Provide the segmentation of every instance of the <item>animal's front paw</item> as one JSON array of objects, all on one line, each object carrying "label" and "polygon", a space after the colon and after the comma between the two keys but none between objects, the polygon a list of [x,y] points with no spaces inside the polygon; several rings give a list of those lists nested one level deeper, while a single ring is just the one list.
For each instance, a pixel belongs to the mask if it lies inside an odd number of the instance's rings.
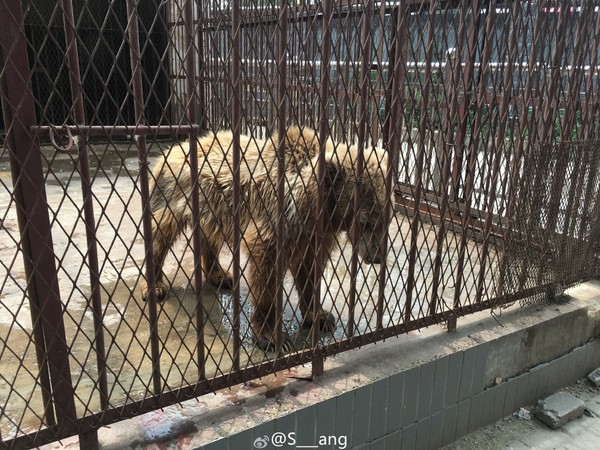
[{"label": "animal's front paw", "polygon": [[[168,288],[164,283],[160,282],[156,282],[154,288],[154,292],[158,301],[163,301],[166,296]],[[150,295],[150,290],[147,281],[143,280],[141,289],[142,293],[142,297],[144,301],[147,301]]]},{"label": "animal's front paw", "polygon": [[336,328],[336,318],[331,312],[325,311],[321,309],[318,313],[315,320],[315,318],[312,311],[307,312],[305,316],[303,321],[302,326],[306,328],[310,328],[314,322],[317,324],[319,330],[325,332],[333,332]]},{"label": "animal's front paw", "polygon": [[207,275],[207,281],[213,286],[217,288],[226,289],[233,289],[233,278],[231,274],[223,270],[215,270]]},{"label": "animal's front paw", "polygon": [[[273,352],[277,350],[276,340],[274,335],[271,331],[267,330],[262,330],[253,334],[254,341],[257,347],[266,352]],[[294,350],[293,342],[287,333],[283,333],[283,340],[282,344],[281,349],[283,353],[288,353]]]}]

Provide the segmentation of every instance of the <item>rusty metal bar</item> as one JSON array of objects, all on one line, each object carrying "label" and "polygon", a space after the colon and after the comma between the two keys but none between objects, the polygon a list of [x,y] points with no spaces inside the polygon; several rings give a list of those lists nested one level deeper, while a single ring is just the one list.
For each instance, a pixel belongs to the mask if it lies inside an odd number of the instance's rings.
[{"label": "rusty metal bar", "polygon": [[[574,45],[573,68],[569,78],[568,96],[566,102],[568,106],[563,117],[562,126],[561,140],[572,140],[574,132],[577,126],[577,111],[581,110],[580,90],[583,84],[583,72],[584,56],[588,52],[589,28],[593,25],[594,13],[594,4],[587,2],[582,6],[581,15],[585,18],[577,22],[576,41]],[[590,153],[586,147],[582,156],[576,159],[570,178],[570,188],[564,215],[566,219],[562,229],[563,234],[572,236],[579,217],[579,209],[582,197],[584,177],[581,173],[585,174],[586,168],[589,164]],[[561,254],[565,249],[566,240],[563,240],[560,250]],[[577,179],[577,183],[572,181]]]},{"label": "rusty metal bar", "polygon": [[[56,419],[52,402],[52,391],[48,361],[45,355],[46,350],[39,306],[30,301],[30,314],[32,326],[33,340],[35,343],[36,361],[39,369],[40,385],[44,410],[44,417],[48,425],[52,426],[56,425]],[[2,109],[5,128],[8,128],[13,120],[13,111],[10,105],[11,100],[9,96],[9,84],[5,78],[11,75],[12,71],[7,70],[4,76],[0,77],[0,94],[2,101]],[[20,230],[25,228],[27,219],[22,208],[17,208],[17,218]],[[4,42],[0,41],[0,61],[2,61],[2,66],[8,67],[8,56],[5,57],[6,52],[4,48]],[[16,188],[13,193],[16,205],[24,205],[22,190]],[[24,258],[24,266],[26,275],[26,279],[30,279],[33,269],[31,262],[28,258]],[[11,170],[12,179],[17,180],[20,175],[20,170],[19,166],[11,162],[10,166]],[[21,234],[21,248],[29,248],[28,237],[26,234]],[[10,153],[12,143],[10,135],[6,135],[6,146]],[[34,288],[32,284],[31,289]]]},{"label": "rusty metal bar", "polygon": [[241,304],[240,293],[241,270],[240,265],[242,232],[241,231],[241,182],[240,178],[241,156],[241,129],[242,123],[241,86],[241,15],[239,1],[234,1],[231,5],[232,14],[231,33],[232,54],[230,67],[231,93],[231,111],[233,139],[233,156],[232,160],[233,182],[233,245],[232,249],[233,263],[233,312],[234,316],[232,324],[233,342],[233,369],[237,371],[240,367],[240,350],[241,346],[240,325]]},{"label": "rusty metal bar", "polygon": [[464,65],[464,71],[462,62],[464,53],[465,41],[467,41],[467,56],[469,59],[470,44],[475,40],[476,33],[467,28],[468,0],[461,0],[459,24],[457,35],[457,51],[458,59],[461,63],[456,67],[462,75],[462,87],[459,82],[456,86],[457,91],[456,93],[458,104],[458,123],[456,131],[454,135],[454,148],[455,154],[452,168],[451,185],[451,190],[450,194],[452,202],[459,202],[459,195],[463,162],[464,145],[468,116],[468,106],[470,102],[471,92],[470,93],[473,70],[472,68],[473,62],[468,59]]},{"label": "rusty metal bar", "polygon": [[30,132],[35,135],[49,135],[56,130],[64,131],[68,131],[74,136],[105,136],[109,137],[114,136],[128,136],[133,135],[142,136],[151,135],[155,136],[162,135],[173,135],[197,133],[202,129],[197,125],[149,125],[141,124],[139,125],[118,125],[114,126],[92,125],[76,125],[48,126],[40,126],[34,125],[30,126]]},{"label": "rusty metal bar", "polygon": [[354,176],[356,180],[352,199],[354,214],[351,227],[352,255],[351,254],[349,305],[349,315],[347,327],[348,335],[352,336],[354,332],[354,315],[356,299],[356,290],[358,266],[358,245],[360,237],[360,225],[358,221],[358,213],[362,205],[361,183],[364,169],[364,151],[367,145],[366,141],[368,113],[368,89],[370,81],[371,53],[372,48],[374,4],[372,0],[367,0],[364,6],[364,10],[361,33],[360,88],[359,111],[358,140],[357,144],[358,152]]},{"label": "rusty metal bar", "polygon": [[[463,278],[464,262],[466,250],[466,233],[470,220],[470,204],[473,187],[473,182],[474,174],[477,158],[477,148],[472,141],[470,147],[467,175],[465,182],[465,192],[464,196],[466,203],[462,211],[462,229],[463,231],[459,248],[455,275],[454,308],[461,306],[461,293],[463,286]],[[476,48],[477,30],[478,27],[474,25],[469,33],[467,48],[467,60],[464,78],[465,82],[465,88],[470,91],[473,87],[474,77],[474,64]],[[461,133],[466,132],[468,118],[467,103],[471,102],[470,98],[459,110],[459,120],[461,120],[459,127],[459,141],[456,147],[462,146],[464,141]],[[473,0],[472,6],[473,22],[475,24],[479,22],[480,6],[479,0]],[[460,111],[464,109],[464,114]]]},{"label": "rusty metal bar", "polygon": [[[404,104],[404,90],[406,75],[405,68],[409,28],[406,23],[407,19],[407,11],[406,0],[401,0],[397,7],[393,9],[392,18],[394,25],[392,29],[390,57],[390,67],[393,71],[389,79],[388,90],[389,102],[386,106],[387,112],[384,127],[384,147],[387,151],[388,159],[386,178],[386,202],[384,209],[385,230],[389,230],[391,222],[394,205],[392,205],[395,185],[398,179],[398,164],[404,124],[403,108]],[[385,233],[380,244],[384,257],[380,264],[377,310],[377,329],[383,329],[383,314],[385,298],[385,284],[388,273],[387,260],[389,234]]]},{"label": "rusty metal bar", "polygon": [[[324,0],[322,4],[323,14],[323,22],[321,48],[321,63],[320,82],[319,141],[320,150],[317,165],[317,190],[321,194],[317,195],[316,208],[315,240],[314,244],[315,258],[315,265],[313,285],[314,285],[312,302],[313,312],[313,317],[318,317],[318,308],[321,303],[321,285],[325,262],[325,253],[321,237],[324,233],[325,223],[324,181],[325,177],[325,147],[330,135],[329,119],[330,77],[331,49],[332,44],[331,25],[333,14],[333,0]],[[323,359],[315,357],[312,367],[313,377],[323,373]],[[318,342],[318,330],[316,324],[313,324],[311,338],[312,347],[316,350]]]},{"label": "rusty metal bar", "polygon": [[454,118],[457,112],[458,106],[457,92],[460,73],[460,64],[456,49],[452,48],[447,51],[447,56],[444,77],[445,84],[444,85],[447,107],[447,115],[445,120],[446,128],[441,130],[444,153],[440,178],[440,187],[437,191],[441,194],[441,199],[439,212],[440,220],[437,228],[436,237],[436,252],[433,265],[432,295],[429,307],[429,314],[435,314],[440,300],[440,296],[438,292],[441,280],[442,262],[442,254],[444,250],[444,241],[446,237],[446,221],[445,219],[450,200],[448,194],[448,185],[451,174],[451,166],[454,131]]},{"label": "rusty metal bar", "polygon": [[[204,329],[204,308],[202,290],[203,283],[202,276],[202,263],[199,191],[198,142],[197,135],[192,132],[189,136],[189,154],[190,176],[192,181],[191,204],[192,213],[191,230],[193,242],[192,246],[194,261],[194,271],[195,293],[196,298],[195,311],[197,342],[197,355],[198,374],[200,379],[205,378]],[[197,97],[196,87],[197,83],[195,58],[197,51],[195,44],[194,7],[194,0],[186,0],[183,9],[183,17],[185,32],[184,39],[185,57],[184,62],[186,74],[185,90],[186,94],[186,111],[187,121],[190,126],[197,125],[197,103],[194,101]]]},{"label": "rusty metal bar", "polygon": [[420,207],[422,199],[423,189],[424,160],[425,156],[429,114],[428,113],[430,92],[432,81],[432,68],[431,64],[435,31],[436,4],[433,1],[430,5],[428,21],[428,41],[426,53],[426,64],[424,76],[424,84],[422,87],[421,108],[419,122],[419,140],[418,142],[414,192],[415,213],[411,219],[410,224],[410,242],[408,256],[408,277],[406,283],[406,296],[404,316],[405,321],[411,320],[412,313],[413,295],[415,284],[415,275],[418,249],[417,245],[419,233],[419,229],[421,225],[420,212]]},{"label": "rusty metal bar", "polygon": [[[109,399],[104,334],[102,303],[100,288],[100,276],[96,235],[97,229],[95,221],[92,188],[89,167],[89,148],[85,139],[77,138],[78,154],[78,169],[80,174],[86,232],[88,264],[91,290],[91,305],[94,327],[94,338],[98,375],[98,387],[100,395],[100,406],[104,409],[108,407]],[[76,24],[74,16],[72,0],[61,0],[60,5],[63,13],[65,40],[67,48],[66,62],[69,69],[70,86],[73,102],[73,119],[76,124],[85,124],[85,113],[83,99],[83,90],[79,62]]]},{"label": "rusty metal bar", "polygon": [[276,317],[275,330],[276,352],[280,354],[283,343],[283,335],[282,331],[284,283],[285,271],[285,229],[286,223],[285,200],[285,187],[286,163],[285,146],[287,106],[286,102],[287,80],[287,38],[288,6],[287,0],[282,0],[279,9],[279,19],[277,24],[278,32],[277,65],[278,72],[277,87],[277,120],[279,137],[277,151],[277,227],[276,232],[277,240],[275,276],[276,276],[275,311]]},{"label": "rusty metal bar", "polygon": [[[462,229],[459,251],[459,270],[457,270],[457,288],[455,292],[454,303],[457,307],[458,294],[463,285],[464,279],[463,274],[464,260],[467,244],[467,235],[466,230],[470,227],[473,201],[475,175],[477,171],[477,157],[480,150],[480,136],[483,125],[483,114],[476,114],[471,134],[469,164],[465,194],[465,200],[461,225]],[[484,44],[478,76],[476,103],[477,110],[481,111],[485,102],[486,91],[485,78],[489,68],[492,43],[491,39],[484,39]],[[504,134],[496,144],[496,148],[492,145],[484,145],[484,151],[491,151],[493,163],[492,174],[492,192],[488,194],[488,213],[487,220],[491,220],[493,207],[496,197],[496,181],[500,168],[500,162],[502,154]],[[487,234],[484,233],[482,248],[480,254],[480,281],[485,275],[485,262],[488,257],[489,234],[491,227],[491,221],[487,229]],[[485,36],[492,36],[495,14],[495,8],[489,7],[486,14]],[[480,291],[476,290],[476,301],[480,301]],[[474,20],[479,21],[478,15]],[[508,78],[508,73],[504,74]]]},{"label": "rusty metal bar", "polygon": [[[599,105],[596,99],[600,94],[600,83],[594,83],[594,79],[598,76],[598,51],[591,51],[591,56],[590,67],[584,89],[585,95],[585,104],[583,110],[582,125],[578,132],[578,139],[592,139],[595,135],[594,117]],[[598,49],[600,46],[600,20],[596,20],[593,30],[594,40],[591,49]],[[594,85],[596,85],[596,89],[594,92]]]},{"label": "rusty metal bar", "polygon": [[[503,83],[503,100],[500,105],[499,114],[499,123],[497,127],[495,138],[495,149],[491,146],[485,146],[494,150],[493,155],[493,164],[491,178],[491,188],[487,195],[487,207],[488,215],[485,222],[483,236],[483,243],[481,248],[480,267],[477,281],[475,302],[481,302],[484,288],[485,276],[487,262],[490,257],[489,253],[490,235],[492,228],[492,223],[493,209],[497,196],[497,191],[496,187],[500,170],[502,156],[506,145],[505,133],[509,102],[509,98],[512,91],[513,75],[512,71],[508,70],[504,72]],[[489,8],[487,19],[486,35],[491,37],[495,16],[495,8]],[[490,49],[492,43],[486,39],[484,50],[483,61],[481,66],[483,71],[489,62],[491,50]],[[516,52],[516,32],[513,31],[509,45],[509,60],[515,56]],[[478,102],[480,105],[486,92],[485,84],[481,82],[484,77],[480,73],[480,84],[478,94]],[[520,12],[520,7],[519,2],[515,2],[512,9],[516,23]],[[470,214],[465,214],[467,220],[470,220]]]},{"label": "rusty metal bar", "polygon": [[[556,46],[552,60],[551,66],[549,68],[551,73],[550,78],[550,83],[548,86],[548,95],[545,99],[542,112],[542,130],[541,141],[551,141],[554,130],[554,117],[558,108],[559,86],[561,74],[561,68],[560,66],[566,41],[565,37],[566,33],[565,27],[567,22],[567,13],[558,14],[558,23],[556,31]],[[560,7],[563,11],[568,10],[570,4],[570,0],[561,0]]]},{"label": "rusty metal bar", "polygon": [[160,350],[158,328],[157,296],[154,287],[156,277],[153,257],[152,214],[150,207],[148,152],[145,135],[137,135],[137,127],[145,123],[144,102],[141,57],[139,41],[139,29],[138,25],[139,17],[135,0],[127,0],[128,28],[127,26],[130,57],[131,73],[136,126],[134,130],[138,153],[139,163],[140,189],[143,214],[142,218],[145,243],[146,275],[149,291],[147,300],[152,367],[152,376],[153,390],[155,395],[160,394],[162,387],[160,365]]},{"label": "rusty metal bar", "polygon": [[[550,83],[548,87],[549,95],[542,110],[542,128],[541,143],[550,143],[554,142],[554,130],[555,116],[558,111],[557,103],[560,93],[559,89],[561,74],[561,70],[560,65],[566,43],[566,25],[568,20],[566,14],[558,14],[558,24],[556,30],[556,46],[552,61]],[[562,190],[566,182],[565,177],[567,168],[568,156],[568,151],[560,151],[553,172],[553,182],[550,191],[550,198],[548,206],[546,229],[549,237],[553,235],[556,231],[562,194]],[[541,283],[548,268],[545,264],[539,270],[537,283]],[[569,4],[569,0],[563,0],[560,7],[564,10],[568,8]],[[557,145],[561,145],[564,140],[561,132],[561,140]]]},{"label": "rusty metal bar", "polygon": [[[24,25],[23,11],[19,0],[0,1],[0,16],[4,20],[0,30],[0,46],[3,59],[2,83],[3,114],[7,132],[5,141],[10,157],[11,174],[13,178],[17,217],[21,236],[21,248],[23,256],[36,350],[39,365],[42,393],[45,403],[46,420],[50,425],[56,417],[57,432],[76,434],[77,413],[75,407],[68,348],[62,311],[63,307],[59,289],[44,177],[38,141],[30,134],[29,127],[36,124],[35,110]],[[54,406],[54,418],[50,410]]]}]

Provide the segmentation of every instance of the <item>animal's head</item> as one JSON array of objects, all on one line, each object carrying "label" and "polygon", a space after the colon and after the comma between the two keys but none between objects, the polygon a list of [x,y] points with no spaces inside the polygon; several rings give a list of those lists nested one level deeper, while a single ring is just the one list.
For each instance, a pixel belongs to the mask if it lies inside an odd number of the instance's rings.
[{"label": "animal's head", "polygon": [[[386,178],[388,163],[387,153],[381,149],[369,148],[363,151],[361,156],[355,146],[350,147],[338,145],[333,152],[327,152],[326,160],[328,169],[329,189],[333,192],[328,196],[329,208],[333,218],[337,217],[339,230],[348,232],[351,237],[353,224],[358,227],[358,254],[365,263],[376,264],[381,263],[385,256],[382,251],[382,244],[387,237],[388,231],[385,216],[385,206],[389,195],[386,185]],[[355,191],[358,195],[358,202],[355,201]]]}]

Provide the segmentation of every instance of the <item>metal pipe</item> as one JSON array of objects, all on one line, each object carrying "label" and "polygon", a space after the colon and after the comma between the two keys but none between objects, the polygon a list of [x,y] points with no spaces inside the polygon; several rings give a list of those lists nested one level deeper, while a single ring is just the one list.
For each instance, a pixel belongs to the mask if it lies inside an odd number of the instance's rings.
[{"label": "metal pipe", "polygon": [[[198,374],[200,379],[205,378],[204,329],[204,309],[202,291],[202,259],[201,242],[199,188],[198,140],[196,133],[189,133],[189,154],[190,178],[192,181],[191,204],[192,214],[191,229],[193,244],[194,274],[196,303],[195,307],[197,343],[197,358]],[[194,0],[186,0],[183,9],[183,18],[185,29],[184,39],[186,80],[185,85],[187,110],[186,114],[189,127],[197,124],[196,108],[197,88],[195,56],[198,50],[194,44],[195,29],[194,22]]]},{"label": "metal pipe", "polygon": [[361,33],[360,93],[359,108],[358,140],[357,145],[358,152],[354,176],[356,181],[352,198],[354,215],[352,221],[350,234],[352,245],[352,250],[350,272],[350,289],[348,301],[349,309],[347,331],[349,336],[354,335],[354,317],[356,298],[356,290],[358,266],[358,248],[359,240],[364,237],[360,235],[360,225],[358,221],[358,213],[363,203],[361,185],[364,169],[364,151],[366,147],[368,108],[367,104],[368,98],[368,89],[370,82],[370,73],[372,42],[374,5],[372,0],[366,0]]},{"label": "metal pipe", "polygon": [[158,395],[162,389],[160,365],[160,350],[158,328],[158,322],[157,299],[154,287],[155,283],[155,270],[153,256],[153,240],[152,223],[153,219],[150,204],[148,154],[145,136],[137,133],[137,129],[145,123],[142,73],[138,23],[139,17],[135,0],[127,0],[128,26],[128,40],[130,52],[130,58],[135,116],[136,124],[134,128],[138,150],[139,164],[140,187],[143,215],[142,219],[143,223],[146,261],[146,275],[149,291],[147,302],[149,312],[148,317],[150,329],[150,340],[152,367],[152,379],[154,395]]},{"label": "metal pipe", "polygon": [[231,109],[233,141],[232,167],[233,175],[233,246],[232,250],[233,262],[233,312],[234,316],[232,325],[233,341],[233,370],[239,370],[240,350],[241,346],[240,325],[241,304],[240,295],[240,285],[241,271],[240,267],[241,247],[241,182],[240,178],[241,156],[241,129],[242,111],[241,100],[242,96],[241,85],[241,26],[241,15],[239,2],[234,0],[231,4],[232,14],[232,21],[231,36],[233,49],[232,50],[230,69],[231,89]]},{"label": "metal pipe", "polygon": [[[386,106],[387,112],[384,127],[384,146],[388,154],[388,164],[386,176],[386,202],[384,209],[385,230],[389,231],[394,207],[394,188],[398,178],[398,164],[402,138],[402,132],[404,125],[404,116],[402,112],[404,105],[404,89],[406,74],[405,65],[406,59],[408,27],[406,25],[407,10],[406,5],[406,0],[402,0],[393,11],[392,18],[395,25],[392,29],[390,60],[390,67],[393,71],[389,81],[388,92],[390,100]],[[377,309],[377,329],[383,329],[383,316],[386,280],[388,274],[387,259],[389,235],[387,231],[382,238],[380,245],[382,253],[385,256],[380,265]]]},{"label": "metal pipe", "polygon": [[[91,178],[90,178],[88,146],[86,140],[79,138],[77,142],[78,157],[78,169],[80,174],[86,233],[88,262],[91,292],[91,305],[94,327],[94,338],[98,375],[98,385],[101,408],[105,409],[109,404],[109,399],[105,348],[102,305],[100,286],[100,273],[98,260],[97,239],[97,229],[95,221]],[[85,114],[83,98],[83,90],[79,62],[77,36],[72,0],[60,0],[60,5],[63,13],[65,40],[67,48],[66,62],[69,69],[69,75],[70,85],[73,102],[73,119],[76,124],[85,124]]]},{"label": "metal pipe", "polygon": [[[3,112],[7,133],[5,141],[10,157],[17,217],[21,234],[21,246],[34,332],[36,355],[40,364],[40,384],[49,380],[49,385],[42,385],[45,413],[49,413],[49,405],[54,408],[58,431],[76,434],[77,416],[67,343],[63,315],[63,308],[58,281],[55,255],[50,223],[43,170],[38,142],[29,130],[36,122],[34,99],[30,84],[31,78],[22,7],[20,0],[5,0],[0,3],[0,16],[4,20],[0,29],[0,47],[3,60],[2,83]],[[52,413],[45,416],[49,423],[53,421]],[[50,391],[51,400],[47,397]]]},{"label": "metal pipe", "polygon": [[[326,143],[330,136],[329,117],[330,79],[331,47],[332,47],[331,24],[333,12],[333,0],[324,0],[322,4],[323,14],[323,23],[321,49],[320,91],[319,130],[319,155],[317,163],[317,194],[316,209],[315,240],[315,266],[314,280],[312,282],[314,287],[312,303],[313,309],[313,317],[317,317],[318,307],[321,303],[321,288],[326,256],[322,238],[324,234],[325,224],[325,188],[324,184],[325,176],[325,155]],[[323,371],[323,360],[316,356],[312,366],[313,376],[320,375]],[[311,340],[312,348],[316,349],[318,342],[318,331],[316,325],[313,325]]]},{"label": "metal pipe", "polygon": [[138,125],[122,125],[110,126],[96,125],[82,125],[78,124],[74,125],[54,126],[43,126],[33,125],[29,127],[30,132],[35,135],[48,135],[56,130],[69,130],[73,136],[105,136],[109,137],[116,136],[128,136],[132,135],[141,136],[151,135],[155,136],[162,135],[173,135],[197,133],[201,129],[199,125],[146,125],[142,123]]},{"label": "metal pipe", "polygon": [[278,73],[277,86],[277,122],[278,126],[277,167],[277,197],[276,260],[275,275],[276,279],[275,308],[276,319],[275,326],[275,335],[276,353],[280,354],[283,342],[282,329],[284,284],[285,270],[285,228],[286,224],[285,207],[285,193],[286,157],[285,153],[286,137],[286,115],[287,67],[286,63],[287,45],[288,0],[281,0],[277,27],[278,31],[277,66]]},{"label": "metal pipe", "polygon": [[[404,317],[405,322],[411,320],[412,315],[413,293],[415,289],[416,279],[415,275],[417,258],[419,230],[421,228],[420,213],[420,208],[423,192],[423,177],[426,146],[425,142],[427,138],[429,98],[432,81],[432,69],[430,63],[425,67],[424,83],[422,90],[421,107],[419,125],[419,139],[418,143],[414,191],[415,213],[410,222],[411,236],[408,255],[409,274],[406,284],[406,297]],[[428,40],[426,55],[426,61],[432,61],[433,44],[435,36],[435,21],[436,5],[433,1],[430,5],[429,15]]]}]

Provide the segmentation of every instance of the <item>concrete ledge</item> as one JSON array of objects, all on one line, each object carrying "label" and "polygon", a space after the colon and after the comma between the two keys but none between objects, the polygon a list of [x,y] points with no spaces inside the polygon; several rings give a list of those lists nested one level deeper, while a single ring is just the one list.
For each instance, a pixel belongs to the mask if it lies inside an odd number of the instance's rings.
[{"label": "concrete ledge", "polygon": [[296,445],[320,445],[320,438],[330,438],[329,448],[436,448],[535,401],[562,386],[585,376],[599,365],[600,357],[600,340],[594,340],[600,333],[600,283],[592,281],[569,290],[570,300],[564,303],[512,308],[498,312],[493,318],[488,311],[459,319],[457,332],[448,334],[441,325],[414,332],[359,350],[344,353],[325,361],[325,374],[313,382],[303,379],[310,375],[310,367],[300,367],[172,407],[113,425],[98,432],[101,447],[107,449],[127,448],[126,441],[136,448],[154,443],[168,446],[171,442],[179,448],[196,448],[205,446],[206,450],[252,448],[256,440],[268,436],[267,448],[272,448],[272,433],[281,432],[290,445],[292,437]]}]

